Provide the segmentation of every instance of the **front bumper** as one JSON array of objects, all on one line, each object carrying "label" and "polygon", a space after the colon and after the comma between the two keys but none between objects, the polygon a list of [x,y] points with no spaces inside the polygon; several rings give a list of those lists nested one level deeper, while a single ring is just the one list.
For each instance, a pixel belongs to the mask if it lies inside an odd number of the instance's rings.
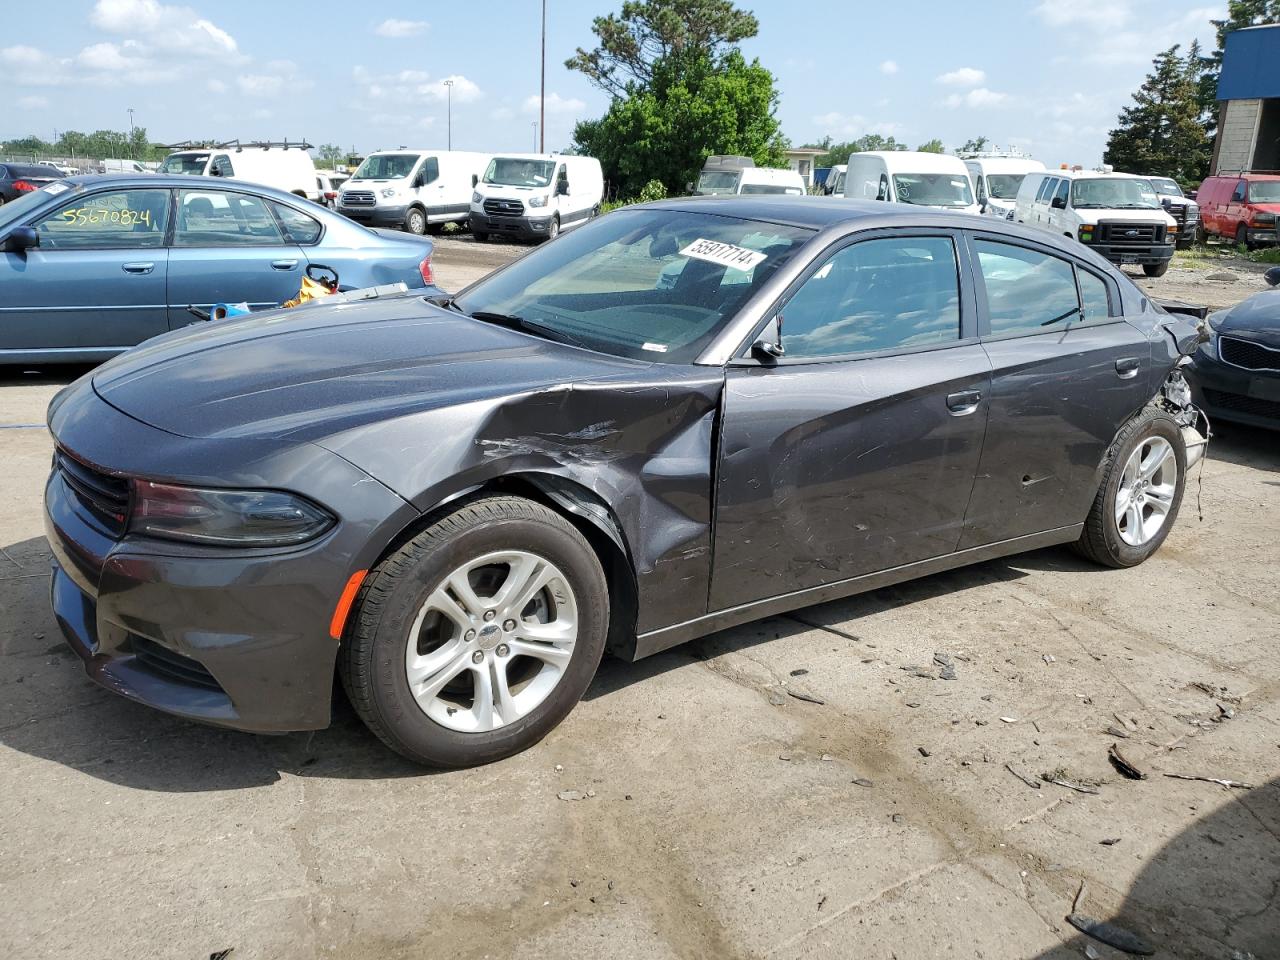
[{"label": "front bumper", "polygon": [[1171,260],[1175,250],[1175,243],[1160,244],[1144,247],[1131,247],[1119,245],[1096,243],[1084,244],[1109,261],[1116,264],[1157,265]]},{"label": "front bumper", "polygon": [[376,226],[398,226],[403,225],[408,209],[408,204],[402,205],[383,205],[352,207],[338,205],[337,212],[361,224]]},{"label": "front bumper", "polygon": [[529,214],[514,216],[491,216],[473,207],[470,214],[470,227],[473,232],[510,235],[526,239],[545,238],[548,234],[553,216],[552,212],[535,216]]},{"label": "front bumper", "polygon": [[1280,373],[1248,370],[1225,363],[1217,356],[1215,339],[1199,347],[1186,371],[1196,405],[1202,408],[1212,420],[1225,420],[1280,431]]},{"label": "front bumper", "polygon": [[293,549],[256,550],[199,547],[112,532],[55,469],[45,488],[45,530],[53,557],[51,600],[58,624],[92,680],[117,694],[181,717],[248,731],[281,732],[327,727],[338,644],[328,633],[336,601],[352,572],[372,566],[379,537],[417,511],[341,458],[306,443],[263,456],[262,441],[193,441],[156,430],[113,409],[82,380],[54,409],[49,424],[60,449],[106,473],[128,461],[130,472],[178,483],[184,479],[159,465],[163,461],[192,463],[188,483],[209,483],[208,469],[222,469],[223,485],[245,485],[229,463],[246,462],[262,484],[292,488],[327,506],[339,516],[339,524],[319,540]]}]

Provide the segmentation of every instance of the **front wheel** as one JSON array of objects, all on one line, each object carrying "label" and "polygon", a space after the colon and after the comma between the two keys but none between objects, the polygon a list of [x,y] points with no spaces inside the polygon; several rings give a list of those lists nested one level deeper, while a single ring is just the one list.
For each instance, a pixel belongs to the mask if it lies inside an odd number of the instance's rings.
[{"label": "front wheel", "polygon": [[1236,245],[1243,248],[1247,251],[1252,251],[1255,247],[1248,241],[1248,236],[1247,227],[1243,223],[1238,225],[1236,232],[1235,239]]},{"label": "front wheel", "polygon": [[596,556],[580,532],[561,515],[524,498],[505,496],[476,500],[435,523],[382,562],[368,577],[340,661],[341,676],[354,708],[371,730],[393,749],[412,760],[434,767],[468,767],[498,760],[531,747],[561,722],[586,691],[603,653],[609,622],[608,586]]},{"label": "front wheel", "polygon": [[473,231],[472,233],[475,240],[482,243],[487,241],[490,235],[486,232],[478,231]]},{"label": "front wheel", "polygon": [[560,221],[558,215],[552,216],[552,218],[548,227],[548,240],[554,240],[559,235],[560,229]]},{"label": "front wheel", "polygon": [[420,236],[426,233],[427,225],[427,218],[425,212],[421,209],[416,207],[411,209],[406,213],[405,220],[405,227],[406,231],[412,234]]},{"label": "front wheel", "polygon": [[1164,276],[1167,272],[1170,265],[1170,261],[1165,261],[1155,264],[1147,264],[1143,265],[1143,269],[1144,273],[1147,277],[1156,278]]},{"label": "front wheel", "polygon": [[1175,522],[1185,487],[1186,461],[1185,445],[1180,427],[1164,413],[1149,407],[1122,427],[1109,452],[1102,482],[1076,548],[1084,556],[1107,567],[1129,567],[1142,563],[1160,547]]}]

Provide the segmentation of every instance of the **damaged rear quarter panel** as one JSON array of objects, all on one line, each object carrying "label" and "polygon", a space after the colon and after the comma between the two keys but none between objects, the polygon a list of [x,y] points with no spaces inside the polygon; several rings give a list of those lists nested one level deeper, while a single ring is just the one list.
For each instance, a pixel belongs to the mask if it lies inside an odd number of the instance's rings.
[{"label": "damaged rear quarter panel", "polygon": [[713,445],[723,381],[722,368],[655,366],[642,378],[624,375],[567,383],[413,413],[327,438],[320,444],[363,468],[425,513],[454,497],[507,475],[557,476],[584,487],[610,507],[623,534],[636,577],[639,633],[706,614],[711,555]]}]

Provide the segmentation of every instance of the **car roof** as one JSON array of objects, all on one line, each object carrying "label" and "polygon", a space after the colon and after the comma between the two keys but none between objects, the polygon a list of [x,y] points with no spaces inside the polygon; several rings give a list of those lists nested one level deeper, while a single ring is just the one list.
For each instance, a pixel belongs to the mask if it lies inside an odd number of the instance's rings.
[{"label": "car roof", "polygon": [[106,185],[124,188],[137,187],[148,187],[204,189],[229,188],[246,190],[276,199],[296,202],[303,198],[285,191],[261,184],[229,178],[198,175],[160,174],[129,172],[80,175],[67,177],[59,182],[74,186],[78,185],[88,188]]}]

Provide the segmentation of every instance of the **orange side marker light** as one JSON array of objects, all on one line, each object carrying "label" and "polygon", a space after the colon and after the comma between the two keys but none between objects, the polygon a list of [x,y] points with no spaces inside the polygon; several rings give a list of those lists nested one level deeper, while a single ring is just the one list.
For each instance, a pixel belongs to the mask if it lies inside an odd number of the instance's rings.
[{"label": "orange side marker light", "polygon": [[330,625],[330,636],[335,640],[340,640],[343,633],[348,615],[368,570],[360,570],[353,574],[347,582],[337,603]]}]

